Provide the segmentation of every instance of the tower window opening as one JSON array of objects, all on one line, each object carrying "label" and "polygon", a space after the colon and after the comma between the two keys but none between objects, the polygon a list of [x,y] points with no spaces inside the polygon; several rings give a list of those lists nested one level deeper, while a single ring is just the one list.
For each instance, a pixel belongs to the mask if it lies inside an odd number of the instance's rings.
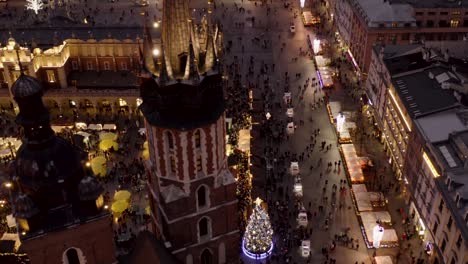
[{"label": "tower window opening", "polygon": [[196,148],[200,148],[201,146],[201,135],[199,130],[197,130],[194,135],[195,145]]},{"label": "tower window opening", "polygon": [[173,136],[170,132],[166,132],[166,135],[169,149],[172,149],[170,150],[174,149],[174,140]]},{"label": "tower window opening", "polygon": [[206,206],[207,204],[207,192],[205,187],[203,186],[202,186],[198,189],[197,193],[197,197],[198,207],[201,208]]}]

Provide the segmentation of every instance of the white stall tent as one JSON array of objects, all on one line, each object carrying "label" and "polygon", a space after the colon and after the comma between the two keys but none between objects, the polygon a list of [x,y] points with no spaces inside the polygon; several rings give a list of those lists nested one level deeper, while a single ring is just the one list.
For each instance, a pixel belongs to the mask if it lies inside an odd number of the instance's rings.
[{"label": "white stall tent", "polygon": [[116,130],[116,128],[117,128],[115,124],[104,124],[102,128],[102,129],[107,130]]},{"label": "white stall tent", "polygon": [[76,128],[80,130],[86,130],[87,128],[87,124],[83,122],[76,122],[75,125]]},{"label": "white stall tent", "polygon": [[298,215],[298,219],[297,220],[299,225],[302,226],[306,227],[308,224],[308,219],[307,214],[305,210],[301,210]]},{"label": "white stall tent", "polygon": [[292,108],[288,108],[286,114],[288,117],[292,118],[294,115],[294,109]]},{"label": "white stall tent", "polygon": [[301,253],[302,257],[309,257],[311,249],[310,247],[311,243],[310,240],[302,240],[301,245]]},{"label": "white stall tent", "polygon": [[298,176],[295,177],[294,188],[294,193],[296,197],[302,197],[303,195],[303,186],[301,180],[302,179]]},{"label": "white stall tent", "polygon": [[288,134],[293,134],[295,130],[295,126],[293,122],[289,122],[287,125],[287,130]]},{"label": "white stall tent", "polygon": [[295,175],[299,174],[300,170],[299,167],[299,163],[297,162],[291,162],[290,167],[290,171],[291,175]]},{"label": "white stall tent", "polygon": [[375,260],[375,264],[393,264],[392,258],[389,256],[377,256],[373,259]]},{"label": "white stall tent", "polygon": [[93,130],[98,130],[98,131],[103,129],[103,128],[102,124],[90,124],[88,127],[88,129]]}]

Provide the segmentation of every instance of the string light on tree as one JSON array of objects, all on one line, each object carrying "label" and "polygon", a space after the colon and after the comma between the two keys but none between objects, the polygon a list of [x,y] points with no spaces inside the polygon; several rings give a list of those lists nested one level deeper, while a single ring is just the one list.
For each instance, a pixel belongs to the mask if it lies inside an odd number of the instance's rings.
[{"label": "string light on tree", "polygon": [[25,0],[27,1],[26,8],[29,10],[33,10],[36,14],[37,15],[39,10],[42,10],[44,5],[42,0]]},{"label": "string light on tree", "polygon": [[255,201],[255,206],[249,220],[242,242],[242,249],[245,255],[253,259],[262,259],[268,257],[271,253],[273,249],[273,239],[272,241],[273,232],[269,218],[268,214],[261,205],[263,201],[259,197]]}]

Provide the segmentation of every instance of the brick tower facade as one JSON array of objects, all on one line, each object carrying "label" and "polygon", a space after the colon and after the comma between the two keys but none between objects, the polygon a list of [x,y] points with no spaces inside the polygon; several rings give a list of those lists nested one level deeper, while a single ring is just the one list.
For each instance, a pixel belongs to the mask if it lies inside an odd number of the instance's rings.
[{"label": "brick tower facade", "polygon": [[[156,60],[157,64],[146,68],[157,69],[142,83],[141,90],[142,104],[140,108],[145,116],[150,154],[149,177],[148,185],[150,192],[154,229],[166,243],[173,254],[184,263],[195,264],[237,263],[239,252],[238,208],[237,204],[235,179],[228,168],[225,146],[226,142],[226,133],[222,79],[218,57],[221,34],[207,19],[198,24],[189,14],[188,0],[164,1],[163,6],[162,43],[161,54]],[[148,40],[147,46],[151,49],[153,44]]]}]

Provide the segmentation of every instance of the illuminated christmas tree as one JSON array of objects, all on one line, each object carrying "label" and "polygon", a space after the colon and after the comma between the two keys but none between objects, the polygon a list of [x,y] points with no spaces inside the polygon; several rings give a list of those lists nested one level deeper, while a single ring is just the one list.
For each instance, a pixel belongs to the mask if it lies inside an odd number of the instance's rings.
[{"label": "illuminated christmas tree", "polygon": [[259,197],[255,201],[255,206],[249,220],[243,239],[242,247],[244,254],[251,258],[258,259],[264,258],[268,257],[271,252],[273,248],[273,239],[272,241],[273,232],[269,218],[267,212],[263,209],[261,205],[263,201]]},{"label": "illuminated christmas tree", "polygon": [[26,0],[27,4],[26,3],[26,8],[29,9],[33,10],[37,15],[38,13],[38,11],[42,9],[43,9],[43,1],[41,0]]}]

